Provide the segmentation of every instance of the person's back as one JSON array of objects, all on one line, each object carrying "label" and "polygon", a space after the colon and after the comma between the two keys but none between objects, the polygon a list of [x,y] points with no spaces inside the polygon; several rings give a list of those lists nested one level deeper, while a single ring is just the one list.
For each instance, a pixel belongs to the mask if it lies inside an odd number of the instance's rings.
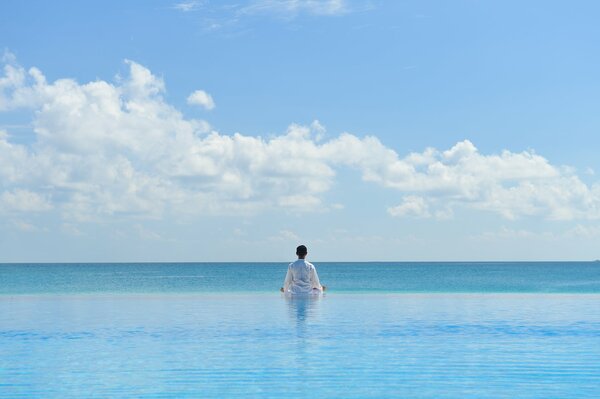
[{"label": "person's back", "polygon": [[296,253],[299,259],[289,264],[283,287],[282,287],[281,291],[285,293],[296,294],[300,294],[319,293],[325,289],[320,283],[315,266],[306,260],[307,251],[306,246],[302,245],[297,248]]}]

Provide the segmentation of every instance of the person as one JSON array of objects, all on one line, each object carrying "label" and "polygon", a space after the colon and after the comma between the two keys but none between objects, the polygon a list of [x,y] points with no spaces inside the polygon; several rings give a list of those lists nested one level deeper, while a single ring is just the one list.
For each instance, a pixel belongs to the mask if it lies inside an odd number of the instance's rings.
[{"label": "person", "polygon": [[316,294],[321,293],[326,290],[326,287],[321,285],[316,269],[313,264],[312,264],[305,259],[308,253],[306,245],[299,245],[296,250],[296,255],[298,256],[298,260],[289,264],[283,287],[279,289],[282,292],[292,294]]}]

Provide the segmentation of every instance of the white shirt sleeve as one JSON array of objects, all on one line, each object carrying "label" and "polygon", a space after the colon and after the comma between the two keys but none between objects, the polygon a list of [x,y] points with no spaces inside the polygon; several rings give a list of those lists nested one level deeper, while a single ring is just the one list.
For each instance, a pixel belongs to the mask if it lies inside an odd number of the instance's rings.
[{"label": "white shirt sleeve", "polygon": [[291,268],[292,267],[288,266],[287,274],[286,275],[283,285],[284,292],[288,292],[291,286],[292,282],[292,273]]},{"label": "white shirt sleeve", "polygon": [[316,271],[316,267],[315,269],[313,265],[313,267],[311,267],[310,275],[310,279],[312,287],[313,288],[315,288],[319,290],[322,290],[322,288],[318,275]]}]

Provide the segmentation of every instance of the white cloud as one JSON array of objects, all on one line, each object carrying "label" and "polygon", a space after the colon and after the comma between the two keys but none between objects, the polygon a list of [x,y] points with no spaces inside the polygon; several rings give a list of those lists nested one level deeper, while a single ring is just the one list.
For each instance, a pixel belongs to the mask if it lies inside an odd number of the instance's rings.
[{"label": "white cloud", "polygon": [[41,228],[34,225],[30,223],[20,220],[15,220],[17,221],[13,221],[13,226],[18,230],[23,232],[32,233],[39,232],[43,232],[48,231],[44,228]]},{"label": "white cloud", "polygon": [[213,131],[205,121],[184,118],[182,114],[163,100],[164,82],[141,65],[127,60],[131,73],[114,84],[102,80],[82,84],[70,79],[61,79],[49,84],[39,71],[32,69],[28,72],[19,66],[11,65],[10,74],[23,77],[12,81],[1,93],[5,110],[21,107],[35,109],[34,129],[37,139],[34,145],[26,146],[12,143],[6,132],[0,133],[0,192],[6,191],[4,200],[14,205],[11,194],[45,190],[66,219],[92,220],[112,215],[159,217],[165,213],[238,213],[276,206],[306,210],[320,206],[318,195],[329,188],[335,172],[319,155],[317,146],[311,137],[322,132],[322,127],[316,123],[312,128],[292,125],[285,134],[268,140],[237,134],[230,136]]},{"label": "white cloud", "polygon": [[254,29],[254,23],[248,25],[248,22],[260,18],[279,21],[285,23],[291,22],[302,16],[318,18],[325,18],[374,9],[373,2],[366,0],[244,0],[237,2],[184,1],[175,4],[172,9],[185,13],[202,10],[196,15],[200,24],[206,32],[226,32],[237,35],[246,33]]},{"label": "white cloud", "polygon": [[338,15],[348,12],[348,6],[344,0],[255,0],[242,9],[242,13],[253,14],[272,14],[285,17],[293,17],[300,13],[305,13],[320,16]]},{"label": "white cloud", "polygon": [[417,217],[426,218],[430,217],[428,206],[424,198],[416,196],[405,196],[401,204],[394,207],[388,208],[388,213],[393,216],[412,216]]},{"label": "white cloud", "polygon": [[[553,166],[544,158],[532,152],[515,153],[505,150],[501,154],[484,155],[478,152],[472,143],[466,140],[445,151],[440,151],[430,148],[421,153],[410,154],[402,159],[391,156],[380,163],[368,165],[362,164],[364,178],[382,185],[425,198],[425,203],[420,208],[444,207],[451,211],[453,207],[459,206],[496,212],[509,219],[513,219],[524,216],[541,216],[549,219],[564,220],[583,218],[600,218],[600,185],[587,186],[568,168]],[[404,209],[400,203],[400,210]]]},{"label": "white cloud", "polygon": [[72,224],[68,223],[63,223],[61,227],[61,231],[69,235],[74,236],[81,236],[85,235],[78,227]]},{"label": "white cloud", "polygon": [[161,235],[153,231],[148,229],[142,225],[141,224],[137,224],[134,226],[135,230],[140,238],[146,240],[160,240],[162,239]]},{"label": "white cloud", "polygon": [[231,214],[249,213],[277,208],[305,211],[335,209],[337,205],[324,203],[323,194],[332,188],[338,169],[345,168],[357,169],[364,181],[398,192],[403,201],[387,210],[393,216],[450,217],[455,209],[462,208],[493,212],[510,219],[531,216],[561,220],[600,218],[600,184],[587,185],[569,168],[552,165],[548,160],[532,151],[483,154],[467,139],[444,151],[431,148],[402,157],[373,136],[361,138],[348,133],[325,140],[325,128],[316,121],[309,126],[292,124],[283,134],[265,138],[240,134],[226,135],[213,130],[206,121],[188,118],[164,100],[165,83],[140,64],[128,60],[129,75],[113,83],[100,80],[81,84],[71,79],[60,79],[50,83],[37,68],[24,69],[7,57],[9,62],[0,78],[0,109],[6,112],[25,107],[35,111],[32,124],[37,139],[29,145],[12,143],[8,132],[0,131],[0,212],[58,211],[66,223],[82,220],[103,220],[109,217],[140,218],[161,218],[166,215]]},{"label": "white cloud", "polygon": [[589,226],[578,224],[576,226],[568,230],[565,234],[566,237],[583,238],[595,238],[600,236],[600,226]]},{"label": "white cloud", "polygon": [[187,103],[193,105],[198,105],[208,110],[211,110],[215,108],[215,104],[211,95],[202,90],[195,90],[187,99]]},{"label": "white cloud", "polygon": [[287,230],[280,230],[278,233],[268,238],[273,241],[297,241],[299,240],[299,236],[295,233],[293,231]]},{"label": "white cloud", "polygon": [[311,195],[294,195],[284,196],[279,199],[279,204],[283,207],[287,207],[299,209],[314,209],[321,206],[321,201],[318,197]]},{"label": "white cloud", "polygon": [[52,206],[46,198],[39,194],[34,192],[22,189],[13,189],[15,190],[2,192],[0,195],[0,211],[9,212],[41,212],[51,210]]},{"label": "white cloud", "polygon": [[184,12],[188,12],[196,10],[201,4],[201,2],[197,1],[185,1],[177,3],[172,7],[176,10]]}]

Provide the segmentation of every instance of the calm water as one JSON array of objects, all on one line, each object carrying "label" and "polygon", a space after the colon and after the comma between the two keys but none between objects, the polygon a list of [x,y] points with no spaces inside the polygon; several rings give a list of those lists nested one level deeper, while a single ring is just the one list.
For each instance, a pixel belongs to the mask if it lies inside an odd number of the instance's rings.
[{"label": "calm water", "polygon": [[600,391],[600,263],[330,263],[317,265],[321,279],[332,288],[325,297],[289,299],[276,292],[284,275],[286,264],[152,264],[0,265],[0,398],[177,398],[280,397],[367,398],[395,397],[462,398],[557,398],[572,397],[597,398]]},{"label": "calm water", "polygon": [[[137,293],[276,292],[282,284],[288,265],[283,263],[171,263],[131,264],[0,264],[0,294]],[[315,262],[322,282],[330,287],[331,292],[502,292],[600,293],[600,262],[567,262],[459,263],[319,263]]]}]

